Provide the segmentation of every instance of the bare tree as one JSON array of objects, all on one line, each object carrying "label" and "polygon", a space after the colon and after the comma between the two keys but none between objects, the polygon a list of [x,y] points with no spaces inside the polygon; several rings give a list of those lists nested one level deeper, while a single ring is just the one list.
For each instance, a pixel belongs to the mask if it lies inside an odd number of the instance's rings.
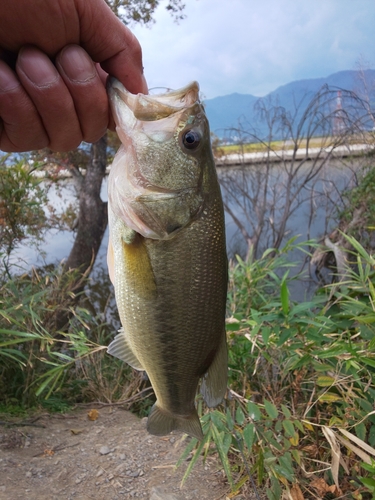
[{"label": "bare tree", "polygon": [[340,89],[332,89],[324,86],[308,103],[300,102],[295,108],[293,113],[289,113],[277,103],[267,100],[260,100],[257,104],[259,118],[267,124],[268,134],[263,138],[246,123],[242,122],[239,128],[232,131],[243,143],[256,143],[258,152],[251,154],[243,152],[238,157],[239,167],[222,167],[219,177],[222,186],[225,209],[252,250],[252,254],[256,257],[266,248],[279,248],[287,235],[290,222],[297,210],[304,204],[309,205],[311,223],[319,206],[330,198],[340,201],[338,188],[330,182],[325,180],[325,169],[334,158],[351,155],[350,145],[359,142],[363,143],[366,139],[365,131],[368,126],[368,114],[364,103],[354,93]]}]

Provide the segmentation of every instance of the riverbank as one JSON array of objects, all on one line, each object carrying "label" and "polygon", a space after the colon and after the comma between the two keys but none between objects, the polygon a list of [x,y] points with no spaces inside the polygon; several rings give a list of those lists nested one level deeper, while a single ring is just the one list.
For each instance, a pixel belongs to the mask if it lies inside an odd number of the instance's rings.
[{"label": "riverbank", "polygon": [[318,158],[322,158],[329,156],[336,158],[358,157],[375,150],[375,145],[365,144],[348,144],[335,147],[309,147],[301,148],[296,151],[292,149],[284,149],[268,151],[248,152],[243,153],[239,152],[228,154],[215,158],[216,167],[227,166],[232,166],[258,164],[269,162],[275,163],[296,160],[312,160]]}]

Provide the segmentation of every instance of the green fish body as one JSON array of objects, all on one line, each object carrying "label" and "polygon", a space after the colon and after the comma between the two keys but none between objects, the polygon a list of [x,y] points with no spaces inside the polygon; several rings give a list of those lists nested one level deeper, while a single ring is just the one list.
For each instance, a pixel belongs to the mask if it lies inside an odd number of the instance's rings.
[{"label": "green fish body", "polygon": [[149,433],[163,436],[175,429],[185,432],[199,439],[203,436],[195,405],[195,396],[201,378],[202,382],[200,389],[208,406],[215,406],[221,402],[225,394],[227,383],[227,350],[225,328],[225,313],[227,286],[227,264],[223,205],[210,144],[209,126],[202,106],[198,98],[199,87],[195,82],[181,90],[156,96],[132,95],[114,78],[107,87],[118,134],[123,144],[115,157],[108,180],[109,242],[108,258],[109,272],[114,286],[117,305],[123,327],[108,348],[108,352],[130,364],[133,368],[146,371],[155,392],[157,400],[150,413],[147,426]]}]

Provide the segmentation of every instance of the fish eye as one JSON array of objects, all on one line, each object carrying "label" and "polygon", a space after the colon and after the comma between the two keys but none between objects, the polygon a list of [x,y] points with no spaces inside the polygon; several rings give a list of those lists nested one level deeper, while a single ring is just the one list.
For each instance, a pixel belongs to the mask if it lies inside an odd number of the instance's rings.
[{"label": "fish eye", "polygon": [[191,129],[187,131],[186,131],[182,138],[183,145],[188,149],[193,150],[191,149],[196,149],[199,145],[201,141],[201,135],[195,130]]}]

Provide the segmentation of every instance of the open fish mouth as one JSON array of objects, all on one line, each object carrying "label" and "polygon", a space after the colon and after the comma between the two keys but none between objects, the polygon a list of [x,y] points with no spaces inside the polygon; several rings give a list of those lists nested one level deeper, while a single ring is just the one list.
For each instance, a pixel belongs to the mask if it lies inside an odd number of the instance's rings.
[{"label": "open fish mouth", "polygon": [[[109,183],[109,196],[113,212],[130,228],[147,238],[158,239],[167,239],[175,235],[178,230],[191,223],[192,219],[200,212],[204,200],[200,189],[202,178],[198,155],[208,131],[207,121],[199,100],[199,86],[197,82],[193,82],[181,89],[164,94],[148,95],[139,94],[135,95],[127,91],[121,83],[113,78],[109,78],[108,91],[117,131],[123,145],[113,163]],[[174,150],[173,155],[167,153]]]},{"label": "open fish mouth", "polygon": [[199,84],[195,81],[180,89],[161,94],[148,95],[140,94],[135,95],[127,91],[125,88],[117,79],[110,77],[107,84],[109,95],[113,98],[115,94],[118,99],[122,100],[132,112],[135,118],[142,121],[156,121],[170,116],[180,111],[193,105],[198,101],[199,95]]}]

